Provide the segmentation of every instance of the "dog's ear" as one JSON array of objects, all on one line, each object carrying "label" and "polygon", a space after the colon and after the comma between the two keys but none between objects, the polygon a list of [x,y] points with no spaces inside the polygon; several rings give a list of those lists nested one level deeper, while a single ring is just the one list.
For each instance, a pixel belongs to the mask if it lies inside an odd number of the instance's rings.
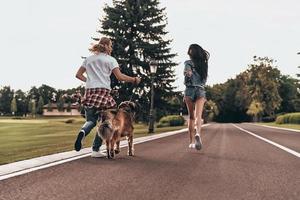
[{"label": "dog's ear", "polygon": [[118,111],[116,110],[118,109],[112,109],[110,112],[114,115],[116,115]]},{"label": "dog's ear", "polygon": [[128,103],[131,110],[135,112],[136,110],[136,106],[134,102],[130,102]]},{"label": "dog's ear", "polygon": [[121,102],[118,107],[118,109],[125,107],[123,106],[126,105],[124,102]]}]

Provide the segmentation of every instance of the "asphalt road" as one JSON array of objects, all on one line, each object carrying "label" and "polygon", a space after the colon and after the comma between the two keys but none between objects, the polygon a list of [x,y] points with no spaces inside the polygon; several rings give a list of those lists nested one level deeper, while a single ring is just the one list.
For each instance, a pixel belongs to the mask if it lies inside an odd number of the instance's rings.
[{"label": "asphalt road", "polygon": [[[190,199],[197,200],[207,199],[212,200],[217,199],[224,200],[245,199],[254,200],[269,199],[300,200],[300,158],[238,129],[231,124],[213,124],[203,128],[202,139],[205,147],[200,151],[188,149],[188,137],[186,133],[135,145],[136,157],[129,157],[125,155],[127,149],[122,149],[122,153],[114,160],[109,160],[102,158],[95,159],[89,157],[5,180],[0,182],[0,199],[7,200],[13,199],[18,200],[26,199],[39,200],[46,200],[50,199],[57,200],[87,200],[132,199],[145,200],[151,199],[159,200]],[[235,124],[238,126],[298,152],[300,151],[300,133],[273,129],[247,124]]]}]

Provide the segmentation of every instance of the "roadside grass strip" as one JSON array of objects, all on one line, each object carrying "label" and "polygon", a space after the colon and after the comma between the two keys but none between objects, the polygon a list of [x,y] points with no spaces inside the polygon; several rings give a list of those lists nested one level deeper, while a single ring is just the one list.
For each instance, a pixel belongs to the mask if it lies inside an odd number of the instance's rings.
[{"label": "roadside grass strip", "polygon": [[277,147],[299,158],[300,158],[300,153],[286,147],[272,141],[255,134],[256,133],[253,133],[242,128],[241,128],[238,126],[234,124],[231,124],[238,129],[251,135],[261,140],[265,141],[265,142]]},{"label": "roadside grass strip", "polygon": [[275,129],[281,130],[290,131],[298,133],[300,133],[300,130],[289,128],[280,127],[276,126],[272,126],[263,124],[247,123],[247,124],[251,124],[252,125],[265,127]]}]

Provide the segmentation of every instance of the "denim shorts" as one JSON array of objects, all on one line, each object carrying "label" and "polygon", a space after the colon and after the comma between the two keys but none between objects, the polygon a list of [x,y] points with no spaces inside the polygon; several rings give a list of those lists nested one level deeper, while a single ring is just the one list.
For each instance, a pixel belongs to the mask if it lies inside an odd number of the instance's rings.
[{"label": "denim shorts", "polygon": [[184,95],[191,98],[193,102],[194,100],[194,102],[199,98],[206,98],[206,93],[204,89],[205,88],[194,86],[189,86],[188,88],[187,86],[184,92]]}]

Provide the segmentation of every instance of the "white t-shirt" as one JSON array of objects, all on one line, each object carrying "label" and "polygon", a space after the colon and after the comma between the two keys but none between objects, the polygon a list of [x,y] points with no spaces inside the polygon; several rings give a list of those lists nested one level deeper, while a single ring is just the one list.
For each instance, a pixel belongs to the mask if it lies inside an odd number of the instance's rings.
[{"label": "white t-shirt", "polygon": [[105,88],[110,90],[111,88],[110,84],[111,84],[110,76],[112,72],[113,69],[119,67],[118,63],[117,63],[116,59],[109,55],[102,53],[100,53],[100,54],[87,57],[84,61],[82,65],[86,70],[87,77],[86,84],[86,88]]}]

